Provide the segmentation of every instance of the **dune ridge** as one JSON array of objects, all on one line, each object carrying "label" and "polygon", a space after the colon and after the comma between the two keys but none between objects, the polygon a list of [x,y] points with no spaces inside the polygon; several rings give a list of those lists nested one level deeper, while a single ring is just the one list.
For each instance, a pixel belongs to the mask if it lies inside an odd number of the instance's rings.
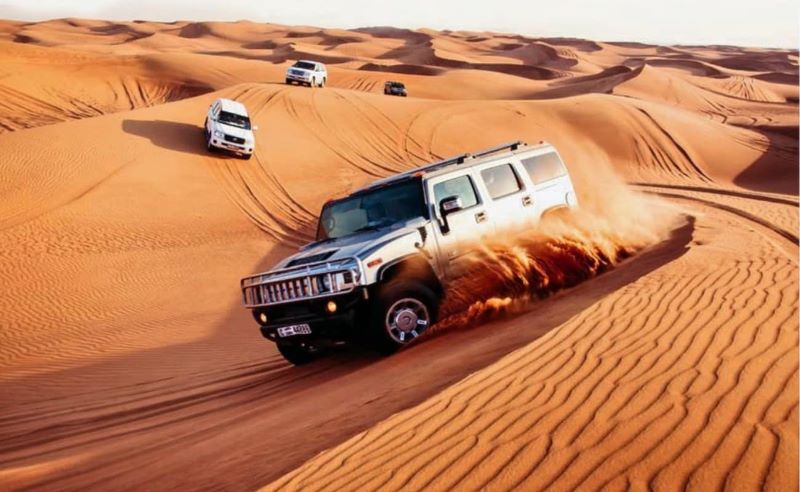
[{"label": "dune ridge", "polygon": [[[119,22],[64,18],[45,22],[0,22],[0,393],[0,488],[5,490],[176,489],[361,490],[487,488],[492,490],[606,488],[787,490],[797,485],[797,320],[798,176],[797,51],[731,47],[661,46],[482,32],[366,28],[350,30],[242,22]],[[567,163],[586,215],[570,221],[553,220],[517,242],[499,241],[483,252],[483,264],[505,266],[450,292],[454,313],[424,342],[384,360],[352,349],[302,368],[289,368],[241,306],[240,277],[263,270],[313,237],[320,204],[375,179],[455,154],[518,139],[556,144]],[[201,126],[206,107],[218,96],[242,101],[259,127],[256,155],[249,162],[205,152]],[[298,55],[328,61],[329,86],[320,90],[283,85],[284,69]],[[411,97],[398,99],[381,94],[385,79],[404,81]]]}]

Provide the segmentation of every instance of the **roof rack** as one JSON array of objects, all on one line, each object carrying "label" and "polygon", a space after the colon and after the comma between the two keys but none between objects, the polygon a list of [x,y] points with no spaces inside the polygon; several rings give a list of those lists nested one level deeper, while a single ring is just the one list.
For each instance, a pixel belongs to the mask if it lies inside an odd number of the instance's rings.
[{"label": "roof rack", "polygon": [[365,191],[385,184],[388,182],[393,182],[399,178],[432,171],[454,164],[462,164],[468,159],[474,159],[484,157],[507,149],[513,151],[528,144],[521,141],[514,141],[488,148],[475,153],[466,153],[454,156],[409,170],[402,173],[379,180],[357,191]]},{"label": "roof rack", "polygon": [[433,171],[452,164],[462,164],[469,158],[478,158],[486,156],[508,149],[512,151],[516,150],[518,147],[526,145],[523,141],[515,141],[488,148],[475,153],[466,153],[455,156],[423,166],[414,170],[414,172],[424,171],[427,172]]},{"label": "roof rack", "polygon": [[423,166],[414,170],[414,172],[424,171],[427,172],[435,170],[455,163],[460,164],[464,162],[472,154],[466,153],[451,157],[429,164]]},{"label": "roof rack", "polygon": [[476,153],[472,154],[472,158],[478,158],[482,157],[502,151],[508,149],[512,151],[517,150],[518,147],[526,145],[523,141],[515,141],[514,142],[510,142],[486,149]]}]

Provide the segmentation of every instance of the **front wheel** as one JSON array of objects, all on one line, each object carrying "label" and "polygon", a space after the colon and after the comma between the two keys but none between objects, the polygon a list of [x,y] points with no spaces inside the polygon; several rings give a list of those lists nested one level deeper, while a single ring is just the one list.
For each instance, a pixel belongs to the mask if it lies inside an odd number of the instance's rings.
[{"label": "front wheel", "polygon": [[432,290],[422,283],[411,280],[394,280],[381,287],[371,314],[370,325],[372,344],[379,352],[388,355],[410,344],[429,328],[437,319],[439,302],[437,297]]},{"label": "front wheel", "polygon": [[307,364],[316,359],[319,353],[319,350],[313,347],[304,345],[290,345],[278,343],[277,346],[279,352],[286,361],[296,366]]}]

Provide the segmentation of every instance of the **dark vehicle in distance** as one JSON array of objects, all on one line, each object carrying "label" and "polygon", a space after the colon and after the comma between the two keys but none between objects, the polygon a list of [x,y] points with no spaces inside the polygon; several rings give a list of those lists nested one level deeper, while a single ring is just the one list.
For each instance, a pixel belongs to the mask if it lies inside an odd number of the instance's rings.
[{"label": "dark vehicle in distance", "polygon": [[384,87],[384,95],[393,95],[405,97],[407,96],[407,91],[405,86],[402,82],[392,81],[386,81]]}]

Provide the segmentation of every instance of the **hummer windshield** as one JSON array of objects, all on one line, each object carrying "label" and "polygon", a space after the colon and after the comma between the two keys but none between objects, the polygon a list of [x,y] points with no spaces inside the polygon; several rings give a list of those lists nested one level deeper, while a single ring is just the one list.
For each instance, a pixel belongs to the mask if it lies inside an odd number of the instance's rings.
[{"label": "hummer windshield", "polygon": [[325,205],[321,214],[317,234],[317,240],[335,239],[359,232],[379,229],[419,217],[428,217],[420,179],[410,179],[353,195],[349,197]]}]

